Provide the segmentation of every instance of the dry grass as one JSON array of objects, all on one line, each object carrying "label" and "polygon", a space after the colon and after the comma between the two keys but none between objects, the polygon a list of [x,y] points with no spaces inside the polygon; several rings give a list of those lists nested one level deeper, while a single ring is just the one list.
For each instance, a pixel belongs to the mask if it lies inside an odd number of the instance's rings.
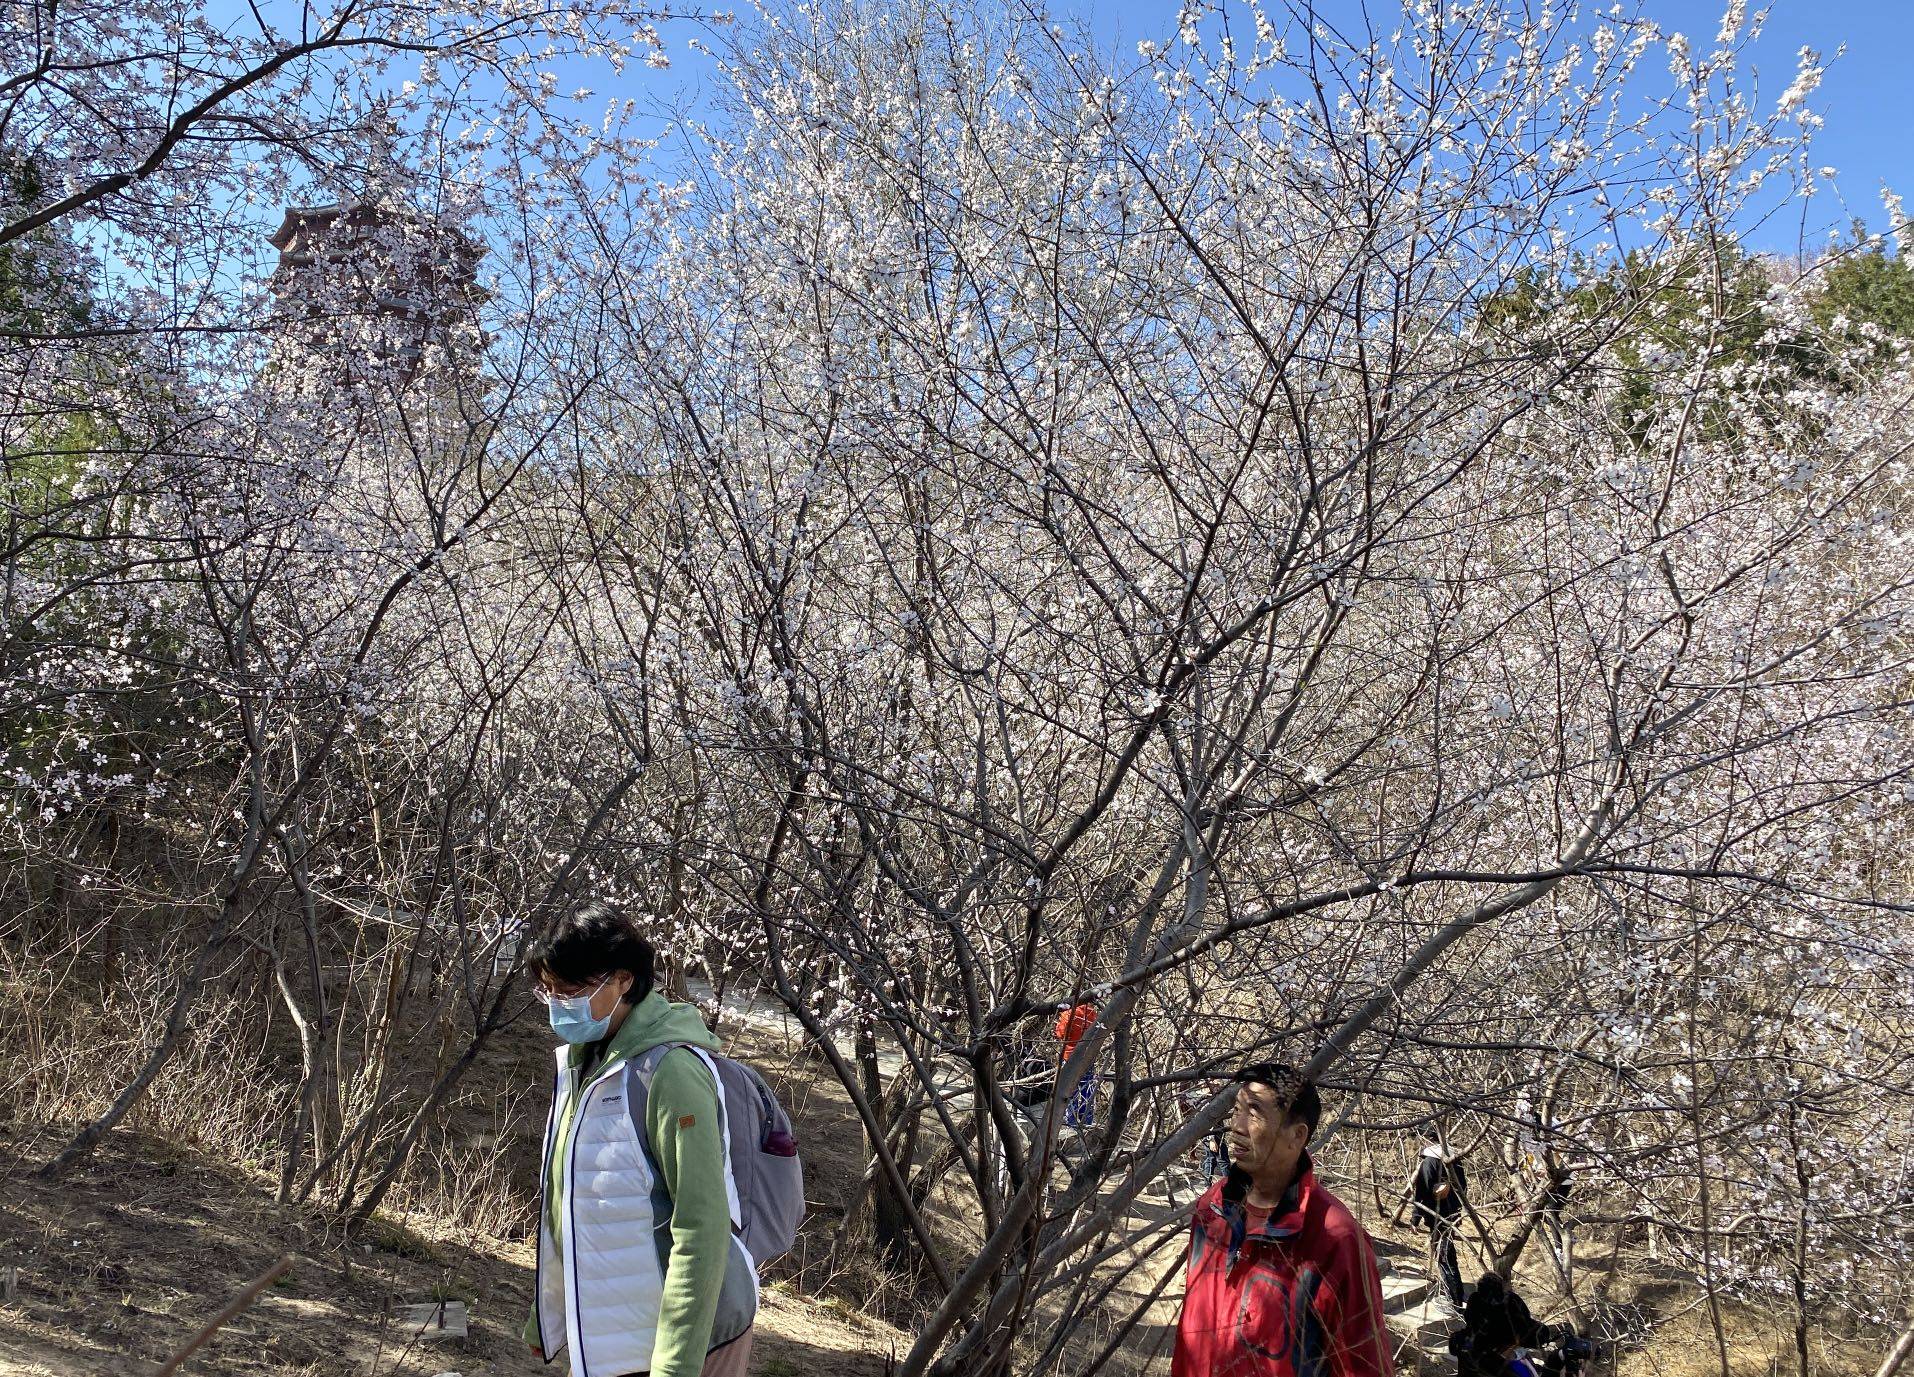
[{"label": "dry grass", "polygon": [[[20,1136],[50,1125],[79,1125],[103,1111],[153,1046],[165,1024],[172,994],[168,980],[174,966],[163,960],[126,962],[121,979],[104,988],[88,980],[60,979],[60,968],[30,952],[19,954],[0,943],[0,1045],[10,1050],[0,1071],[0,1125]],[[127,1124],[166,1140],[200,1148],[234,1163],[264,1166],[272,1153],[291,1093],[264,1048],[264,1028],[240,1000],[214,988],[203,997],[175,1059],[132,1112]]]}]

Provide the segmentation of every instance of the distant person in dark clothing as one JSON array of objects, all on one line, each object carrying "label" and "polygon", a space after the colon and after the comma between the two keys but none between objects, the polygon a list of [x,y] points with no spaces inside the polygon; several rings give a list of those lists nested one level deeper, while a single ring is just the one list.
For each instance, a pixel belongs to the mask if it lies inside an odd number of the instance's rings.
[{"label": "distant person in dark clothing", "polygon": [[1230,1161],[1223,1130],[1220,1127],[1209,1136],[1204,1146],[1202,1160],[1202,1172],[1205,1177],[1211,1179],[1224,1175],[1229,1169]]},{"label": "distant person in dark clothing", "polygon": [[1464,1340],[1458,1353],[1460,1377],[1534,1377],[1534,1370],[1516,1351],[1521,1348],[1537,1346],[1543,1334],[1525,1302],[1494,1272],[1484,1272],[1464,1309]]},{"label": "distant person in dark clothing", "polygon": [[1542,1222],[1548,1233],[1558,1265],[1566,1280],[1572,1265],[1573,1236],[1570,1223],[1565,1214],[1573,1177],[1566,1166],[1551,1171],[1544,1194]]},{"label": "distant person in dark clothing", "polygon": [[[1228,1170],[1229,1160],[1226,1146],[1224,1125],[1219,1122],[1201,1143],[1192,1145],[1190,1155],[1199,1161],[1198,1173],[1204,1188]],[[1186,1119],[1199,1111],[1206,1097],[1198,1090],[1185,1088],[1176,1094],[1177,1111]],[[1173,1183],[1168,1187],[1171,1204],[1177,1204],[1177,1190]]]},{"label": "distant person in dark clothing", "polygon": [[1010,1042],[1008,1059],[1013,1080],[1006,1092],[1011,1104],[1019,1110],[1028,1111],[1039,1109],[1047,1104],[1053,1092],[1056,1066],[1028,1029],[1019,1029]]},{"label": "distant person in dark clothing", "polygon": [[1438,1132],[1432,1128],[1426,1132],[1424,1149],[1409,1180],[1405,1203],[1413,1204],[1415,1221],[1430,1233],[1430,1244],[1445,1296],[1459,1313],[1464,1303],[1464,1290],[1457,1258],[1456,1237],[1466,1200],[1466,1176],[1460,1159],[1446,1152]]},{"label": "distant person in dark clothing", "polygon": [[[1029,1028],[1015,1031],[1009,1042],[1007,1052],[1008,1069],[1011,1078],[1004,1088],[1020,1149],[1026,1156],[1042,1146],[1042,1118],[1053,1093],[1056,1076],[1056,1064]],[[999,1190],[1008,1191],[1011,1184],[1007,1157],[999,1166],[998,1179]]]}]

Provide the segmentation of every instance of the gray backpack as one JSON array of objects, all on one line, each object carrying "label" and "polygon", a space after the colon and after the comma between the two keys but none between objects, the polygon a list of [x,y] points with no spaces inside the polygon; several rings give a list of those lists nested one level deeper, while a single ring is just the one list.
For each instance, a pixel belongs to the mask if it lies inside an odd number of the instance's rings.
[{"label": "gray backpack", "polygon": [[[697,1055],[713,1073],[718,1084],[723,1132],[731,1168],[729,1184],[736,1191],[730,1202],[733,1228],[759,1268],[792,1249],[804,1208],[802,1168],[788,1115],[758,1073],[751,1066],[691,1043],[665,1043],[652,1047],[633,1060],[630,1067],[631,1112],[637,1123],[644,1123],[651,1082],[663,1054],[679,1046]],[[648,1161],[653,1153],[646,1134],[638,1135]]]}]

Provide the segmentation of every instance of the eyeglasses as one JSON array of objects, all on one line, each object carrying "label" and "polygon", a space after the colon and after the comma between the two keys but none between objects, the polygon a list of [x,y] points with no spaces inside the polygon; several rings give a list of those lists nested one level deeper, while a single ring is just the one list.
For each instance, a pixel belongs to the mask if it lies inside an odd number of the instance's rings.
[{"label": "eyeglasses", "polygon": [[589,990],[581,990],[570,993],[555,992],[542,983],[534,983],[533,992],[539,1001],[548,1005],[558,1000],[571,1000],[583,997],[589,999],[595,996],[609,980],[609,975],[601,977]]}]

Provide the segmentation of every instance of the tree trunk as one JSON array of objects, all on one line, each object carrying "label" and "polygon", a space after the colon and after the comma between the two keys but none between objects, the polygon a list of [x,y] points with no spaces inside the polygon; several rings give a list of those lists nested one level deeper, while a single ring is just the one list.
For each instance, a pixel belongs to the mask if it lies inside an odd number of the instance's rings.
[{"label": "tree trunk", "polygon": [[1811,1183],[1800,1133],[1801,1110],[1798,1100],[1790,1100],[1788,1107],[1788,1129],[1798,1192],[1791,1263],[1795,1321],[1794,1331],[1798,1377],[1809,1377],[1809,1300],[1807,1287],[1809,1230],[1808,1226]]}]

